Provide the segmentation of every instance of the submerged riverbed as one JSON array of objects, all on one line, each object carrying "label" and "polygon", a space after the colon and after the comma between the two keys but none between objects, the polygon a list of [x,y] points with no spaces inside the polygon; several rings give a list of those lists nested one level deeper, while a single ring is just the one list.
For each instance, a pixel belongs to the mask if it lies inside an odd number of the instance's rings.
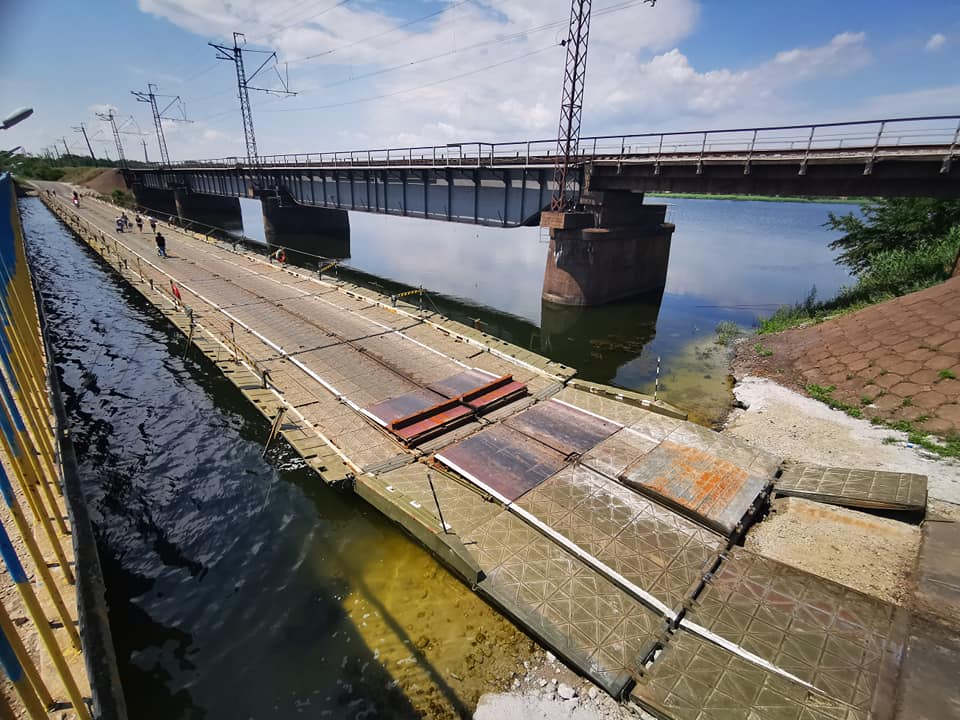
[{"label": "submerged riverbed", "polygon": [[184,338],[72,236],[36,198],[20,201],[28,247],[47,316],[72,436],[104,566],[111,625],[130,717],[145,720],[329,717],[458,717],[470,714],[480,694],[504,686],[536,647],[375,511],[354,496],[329,489],[282,443],[261,457],[268,425],[214,367],[194,354],[184,359]]},{"label": "submerged riverbed", "polygon": [[[486,331],[573,367],[582,378],[652,394],[660,357],[660,397],[691,413],[691,418],[710,425],[725,414],[731,403],[727,349],[715,344],[717,324],[726,320],[749,330],[759,316],[771,314],[778,306],[803,300],[815,285],[819,297],[829,297],[851,279],[845,269],[835,264],[828,243],[840,235],[824,227],[829,213],[846,214],[857,208],[843,204],[649,198],[647,202],[668,204],[667,220],[676,224],[664,293],[660,295],[591,308],[568,308],[541,303],[540,295],[548,243],[539,228],[502,229],[351,212],[350,256],[344,263],[353,270],[352,278],[390,292],[423,285],[441,312],[471,325],[478,319]],[[256,240],[264,241],[260,202],[241,200],[245,233]],[[317,248],[325,247],[325,239],[317,237]]]}]

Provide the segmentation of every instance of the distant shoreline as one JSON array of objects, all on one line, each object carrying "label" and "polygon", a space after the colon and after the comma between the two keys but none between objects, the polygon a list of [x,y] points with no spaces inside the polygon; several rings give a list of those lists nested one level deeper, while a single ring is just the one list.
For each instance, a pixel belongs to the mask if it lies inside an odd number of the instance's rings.
[{"label": "distant shoreline", "polygon": [[872,198],[862,197],[808,197],[786,196],[750,195],[691,193],[671,193],[646,193],[647,196],[662,198],[702,199],[748,201],[809,203],[832,204],[862,204],[869,202]]}]

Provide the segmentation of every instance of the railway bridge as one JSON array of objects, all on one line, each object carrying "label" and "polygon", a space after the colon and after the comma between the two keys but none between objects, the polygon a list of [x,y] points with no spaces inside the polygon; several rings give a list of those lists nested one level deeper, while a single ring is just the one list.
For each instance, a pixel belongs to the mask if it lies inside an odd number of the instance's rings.
[{"label": "railway bridge", "polygon": [[664,222],[665,205],[643,203],[645,193],[757,194],[812,197],[960,197],[960,174],[955,167],[960,136],[960,115],[766,127],[582,137],[574,163],[580,211],[559,216],[543,214],[555,190],[556,140],[497,143],[471,142],[429,146],[258,156],[250,161],[236,157],[185,161],[126,170],[127,178],[140,204],[158,212],[227,226],[239,219],[239,197],[261,198],[268,243],[314,254],[316,234],[349,236],[348,210],[509,228],[542,224],[552,233],[542,294],[547,301],[577,305],[599,304],[663,287],[673,226]]}]

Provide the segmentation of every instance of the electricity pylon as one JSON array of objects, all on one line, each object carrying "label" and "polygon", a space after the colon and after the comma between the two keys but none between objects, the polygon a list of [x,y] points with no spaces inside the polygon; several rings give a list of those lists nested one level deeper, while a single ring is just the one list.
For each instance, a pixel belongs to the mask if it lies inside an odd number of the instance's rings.
[{"label": "electricity pylon", "polygon": [[[149,82],[147,92],[137,91],[131,91],[138,101],[150,104],[155,126],[162,164],[169,166],[170,162],[162,126],[162,120],[167,120],[179,122],[190,122],[186,117],[185,109],[179,96],[159,95],[155,93],[156,86]],[[174,104],[178,104],[183,117],[169,117],[164,115]],[[158,110],[157,97],[164,98],[173,98],[162,110]]]},{"label": "electricity pylon", "polygon": [[118,157],[122,167],[126,167],[126,162],[124,153],[113,110],[111,109],[106,113],[96,113],[97,117],[104,121],[108,121],[112,129],[114,139],[116,146]]},{"label": "electricity pylon", "polygon": [[[245,50],[250,52],[267,54],[267,59],[248,77],[245,72],[243,56],[244,51],[239,45],[239,40],[246,42],[243,33],[233,32],[234,44],[232,48],[212,43],[207,43],[217,51],[217,58],[234,62],[237,78],[238,93],[245,138],[247,160],[250,165],[256,164],[258,155],[249,96],[250,90],[282,95],[297,95],[289,90],[288,77],[284,77],[276,68],[277,57],[275,51],[263,50]],[[271,60],[274,60],[274,67],[283,89],[272,89],[252,86],[249,84]]]}]

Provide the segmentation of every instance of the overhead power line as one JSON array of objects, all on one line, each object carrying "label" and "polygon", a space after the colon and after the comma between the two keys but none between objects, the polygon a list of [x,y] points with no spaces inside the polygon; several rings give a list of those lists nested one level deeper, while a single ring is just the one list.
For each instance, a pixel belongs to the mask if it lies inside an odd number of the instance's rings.
[{"label": "overhead power line", "polygon": [[[283,77],[276,68],[277,57],[275,51],[255,50],[247,50],[247,52],[262,53],[267,54],[267,58],[263,62],[251,75],[247,76],[244,65],[243,50],[239,45],[239,39],[245,40],[243,33],[233,32],[234,46],[230,48],[212,43],[207,43],[218,52],[217,58],[234,62],[237,78],[238,93],[245,138],[246,150],[248,163],[255,163],[258,156],[249,95],[250,90],[281,95],[297,95],[289,90],[288,78]],[[266,66],[271,60],[275,62],[274,68],[282,86],[282,90],[275,90],[253,86],[249,84]]]},{"label": "overhead power line", "polygon": [[[161,156],[161,162],[168,165],[170,162],[162,126],[162,119],[180,122],[190,122],[186,117],[186,112],[180,96],[158,95],[153,91],[157,88],[154,84],[149,83],[147,92],[131,91],[138,101],[150,104],[154,121],[158,144]],[[183,118],[165,116],[165,113],[176,103],[183,114]],[[157,97],[164,98],[173,98],[162,110],[158,110]]]}]

